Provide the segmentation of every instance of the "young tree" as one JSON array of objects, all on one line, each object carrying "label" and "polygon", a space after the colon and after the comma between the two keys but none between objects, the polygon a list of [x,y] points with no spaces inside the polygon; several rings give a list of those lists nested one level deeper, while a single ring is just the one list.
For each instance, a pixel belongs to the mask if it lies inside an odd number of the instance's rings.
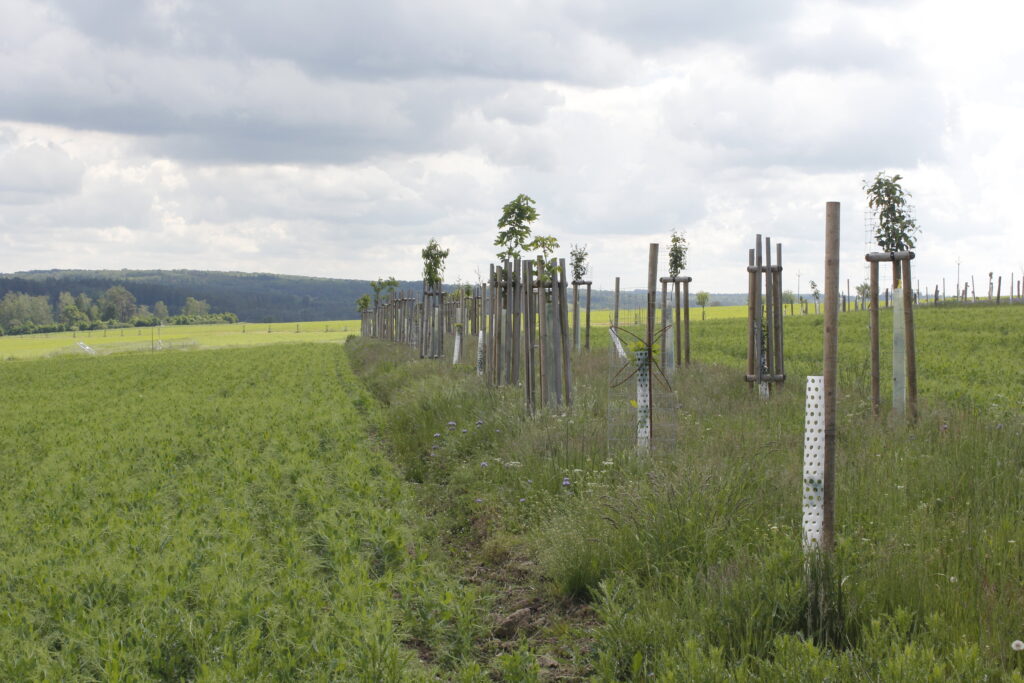
[{"label": "young tree", "polygon": [[524,250],[527,246],[532,233],[532,223],[538,219],[539,215],[534,207],[536,201],[524,194],[519,194],[515,199],[504,206],[497,225],[499,229],[494,245],[504,248],[496,254],[499,260],[503,261],[521,257]]},{"label": "young tree", "polygon": [[444,267],[444,263],[449,254],[449,250],[443,250],[435,239],[432,238],[427,245],[421,252],[424,264],[423,271],[423,278],[427,285],[431,288],[439,287],[442,283]]},{"label": "young tree", "polygon": [[587,274],[588,270],[587,259],[589,255],[585,244],[581,246],[573,243],[570,253],[572,279],[574,282],[579,281],[583,281]]},{"label": "young tree", "polygon": [[867,301],[870,297],[870,284],[867,282],[863,282],[857,286],[856,291],[857,296],[863,301]]},{"label": "young tree", "polygon": [[890,177],[879,171],[872,183],[863,182],[863,188],[867,195],[869,208],[877,212],[878,220],[875,230],[875,240],[882,250],[889,253],[913,249],[919,228],[914,218],[910,216],[906,199],[912,195],[903,190],[899,182],[903,177],[897,174]]},{"label": "young tree", "polygon": [[165,303],[161,300],[162,301],[158,301],[154,304],[153,311],[154,316],[159,320],[166,320],[169,316],[169,310]]},{"label": "young tree", "polygon": [[815,301],[815,311],[817,314],[821,293],[816,283],[814,280],[810,281],[810,286],[812,291],[812,295]]},{"label": "young tree", "polygon": [[371,298],[368,294],[364,294],[356,300],[357,311],[360,313],[364,313],[368,311],[371,304],[372,303]]},{"label": "young tree", "polygon": [[696,301],[702,308],[702,320],[706,319],[706,307],[708,303],[709,299],[709,293],[705,291],[701,291],[696,294]]},{"label": "young tree", "polygon": [[669,254],[669,274],[674,280],[686,267],[686,261],[688,249],[688,244],[684,233],[680,234],[673,230],[671,236]]},{"label": "young tree", "polygon": [[398,287],[398,281],[392,276],[390,276],[386,279],[380,278],[375,282],[371,281],[370,285],[374,292],[374,304],[379,304],[381,294],[393,291]]},{"label": "young tree", "polygon": [[499,231],[494,244],[504,248],[496,254],[500,261],[510,260],[522,257],[524,252],[541,251],[546,260],[559,245],[557,239],[552,236],[532,236],[532,223],[538,219],[539,215],[534,207],[535,201],[525,194],[519,194],[514,200],[503,207],[501,216],[497,224]]}]

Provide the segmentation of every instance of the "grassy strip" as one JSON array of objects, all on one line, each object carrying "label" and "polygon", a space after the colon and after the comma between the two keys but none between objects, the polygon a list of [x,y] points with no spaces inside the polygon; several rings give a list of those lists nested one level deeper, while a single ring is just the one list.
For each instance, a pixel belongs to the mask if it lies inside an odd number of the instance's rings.
[{"label": "grassy strip", "polygon": [[[1024,582],[1021,420],[964,398],[954,404],[926,401],[917,427],[894,426],[872,418],[856,348],[861,332],[847,323],[840,409],[836,556],[832,576],[836,610],[826,625],[811,619],[799,536],[803,413],[802,382],[792,380],[766,404],[756,399],[732,369],[700,364],[678,375],[674,422],[683,426],[681,439],[642,459],[607,438],[607,353],[583,354],[574,365],[578,400],[572,412],[524,418],[519,389],[488,390],[468,368],[411,359],[405,348],[363,340],[349,341],[356,364],[371,390],[388,406],[381,422],[404,476],[417,483],[437,539],[446,539],[473,573],[481,566],[537,589],[536,620],[513,632],[526,644],[515,653],[551,673],[602,680],[1023,680],[1024,654],[1011,649],[1011,641],[1024,638]],[[745,361],[742,322],[708,321],[702,328],[723,336],[720,348],[712,335],[701,339],[698,358],[717,357],[734,366]],[[793,356],[791,378],[809,369],[820,350],[820,326],[787,320],[787,347]],[[980,344],[997,348],[1004,331],[980,310],[934,312],[941,327],[952,331],[988,325]],[[961,344],[922,341],[922,366],[958,367]],[[496,673],[509,646],[497,638],[482,647]],[[582,601],[600,617],[595,629],[569,607]],[[495,624],[514,610],[511,604],[495,610]],[[920,314],[923,330],[935,322]]]}]

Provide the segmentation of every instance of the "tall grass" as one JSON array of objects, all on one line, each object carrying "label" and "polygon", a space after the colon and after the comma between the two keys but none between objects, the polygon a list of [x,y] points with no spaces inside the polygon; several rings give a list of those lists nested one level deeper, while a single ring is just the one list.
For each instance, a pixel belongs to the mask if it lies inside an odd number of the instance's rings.
[{"label": "tall grass", "polygon": [[[607,354],[601,348],[576,358],[577,404],[567,413],[524,418],[519,388],[489,389],[468,369],[410,360],[401,348],[354,339],[349,345],[368,384],[389,406],[381,422],[406,475],[418,480],[445,533],[472,546],[497,542],[530,548],[553,597],[591,603],[601,620],[586,670],[600,680],[1022,680],[1023,655],[1009,645],[1024,636],[1024,532],[1024,455],[1019,446],[1023,423],[1007,406],[1019,405],[1024,388],[1002,364],[1015,352],[998,341],[1023,329],[1018,309],[926,310],[918,314],[923,415],[915,426],[872,417],[868,397],[866,316],[851,312],[842,318],[837,485],[837,546],[828,577],[836,607],[823,625],[811,608],[800,538],[803,405],[802,374],[820,372],[820,327],[813,317],[787,319],[788,383],[763,403],[739,379],[745,359],[743,321],[706,321],[694,338],[695,366],[677,372],[675,421],[684,426],[682,439],[647,456],[617,449],[606,434]],[[976,347],[968,351],[945,336],[963,328],[977,330]],[[1002,405],[983,400],[1002,393]],[[950,388],[970,385],[967,396]]]}]

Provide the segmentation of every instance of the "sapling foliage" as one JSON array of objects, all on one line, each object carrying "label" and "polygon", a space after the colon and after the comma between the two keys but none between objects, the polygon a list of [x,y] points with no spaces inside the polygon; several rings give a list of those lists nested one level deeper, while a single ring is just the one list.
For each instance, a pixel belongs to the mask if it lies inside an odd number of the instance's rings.
[{"label": "sapling foliage", "polygon": [[572,278],[574,282],[583,281],[587,274],[588,268],[587,260],[588,256],[586,245],[582,245],[573,244],[570,252],[570,256],[572,272]]},{"label": "sapling foliage", "polygon": [[376,281],[371,281],[370,285],[374,292],[374,303],[379,304],[381,294],[387,294],[398,288],[398,281],[392,276],[390,276],[386,279],[380,278]]},{"label": "sapling foliage", "polygon": [[434,288],[441,285],[444,271],[444,263],[450,252],[441,248],[437,241],[432,238],[426,247],[420,252],[423,260],[423,278],[428,287]]},{"label": "sapling foliage", "polygon": [[904,191],[899,181],[903,179],[898,173],[890,177],[879,171],[872,183],[863,182],[863,188],[867,195],[869,208],[877,212],[878,220],[875,229],[875,240],[882,250],[890,253],[913,249],[919,228],[915,220],[910,214],[906,199],[912,195]]},{"label": "sapling foliage", "polygon": [[499,231],[494,244],[504,248],[496,254],[498,259],[502,261],[520,258],[524,252],[541,251],[546,261],[559,245],[557,239],[552,236],[532,235],[532,224],[540,217],[535,208],[535,201],[527,195],[519,194],[515,199],[504,206],[498,224]]},{"label": "sapling foliage", "polygon": [[669,274],[672,279],[676,278],[686,267],[686,261],[688,248],[688,244],[684,233],[680,234],[673,230],[670,241],[669,256]]},{"label": "sapling foliage", "polygon": [[704,320],[706,316],[706,307],[708,303],[709,299],[709,293],[705,291],[701,291],[696,294],[696,300],[697,304],[701,306],[702,310],[702,320]]}]

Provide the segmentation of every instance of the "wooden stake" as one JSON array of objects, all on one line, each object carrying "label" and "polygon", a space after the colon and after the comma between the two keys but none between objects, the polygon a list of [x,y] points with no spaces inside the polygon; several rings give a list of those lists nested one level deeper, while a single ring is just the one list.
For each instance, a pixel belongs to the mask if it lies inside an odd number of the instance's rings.
[{"label": "wooden stake", "polygon": [[613,327],[617,329],[619,326],[620,293],[620,278],[616,276],[615,280],[614,299],[613,322]]},{"label": "wooden stake", "polygon": [[879,330],[879,268],[877,260],[870,263],[870,335],[871,359],[871,390],[873,412],[877,417],[880,413],[880,353]]},{"label": "wooden stake", "polygon": [[[757,275],[754,269],[755,265],[755,250],[751,248],[748,252],[748,341],[747,376],[755,376],[756,370],[755,364],[757,356],[755,352],[755,286],[757,282]],[[750,386],[752,392],[754,390],[754,386],[752,382]]]},{"label": "wooden stake", "polygon": [[591,319],[591,288],[592,282],[588,281],[586,284],[586,308],[585,331],[585,348],[588,352],[590,349]]},{"label": "wooden stake", "polygon": [[653,439],[653,375],[651,371],[653,364],[654,329],[656,312],[657,262],[659,245],[652,242],[649,246],[649,255],[647,303],[646,347],[648,351],[646,361],[648,372],[648,404],[650,408],[651,439]]},{"label": "wooden stake", "polygon": [[824,343],[823,357],[824,371],[824,468],[822,538],[821,547],[826,552],[831,552],[834,546],[834,487],[836,447],[836,395],[838,356],[838,314],[840,239],[840,203],[828,202],[826,206],[826,227]]},{"label": "wooden stake", "polygon": [[910,258],[905,258],[902,262],[902,270],[904,282],[904,310],[906,349],[906,364],[907,368],[906,375],[907,415],[912,422],[917,420],[917,394],[915,337],[912,296],[906,288],[906,283],[910,282],[911,271]]}]

